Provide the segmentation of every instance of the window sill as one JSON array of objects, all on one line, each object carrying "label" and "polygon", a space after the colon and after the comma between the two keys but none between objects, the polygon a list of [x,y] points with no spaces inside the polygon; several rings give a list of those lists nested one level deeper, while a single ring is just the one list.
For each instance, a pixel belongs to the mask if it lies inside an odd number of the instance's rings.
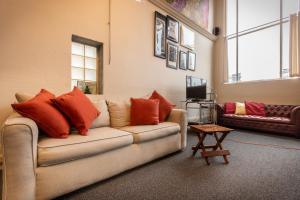
[{"label": "window sill", "polygon": [[251,83],[256,83],[265,82],[280,81],[289,80],[300,79],[300,77],[289,77],[285,78],[271,79],[258,80],[248,81],[229,82],[224,83],[224,85],[228,85],[241,84],[246,83],[244,84]]}]

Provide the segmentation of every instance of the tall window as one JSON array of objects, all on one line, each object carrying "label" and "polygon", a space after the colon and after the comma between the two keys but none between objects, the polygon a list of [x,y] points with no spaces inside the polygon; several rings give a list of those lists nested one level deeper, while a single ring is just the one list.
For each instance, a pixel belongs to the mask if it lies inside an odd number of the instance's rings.
[{"label": "tall window", "polygon": [[226,30],[228,61],[228,65],[227,69],[228,73],[228,82],[260,80],[284,78],[289,76],[290,35],[290,15],[298,12],[299,0],[226,0],[226,18],[227,30]]},{"label": "tall window", "polygon": [[77,36],[73,36],[72,39],[71,72],[71,87],[77,86],[80,89],[85,93],[90,94],[97,94],[101,93],[101,80],[100,82],[101,77],[100,75],[102,70],[100,68],[100,48],[102,47],[101,43],[87,39]]}]

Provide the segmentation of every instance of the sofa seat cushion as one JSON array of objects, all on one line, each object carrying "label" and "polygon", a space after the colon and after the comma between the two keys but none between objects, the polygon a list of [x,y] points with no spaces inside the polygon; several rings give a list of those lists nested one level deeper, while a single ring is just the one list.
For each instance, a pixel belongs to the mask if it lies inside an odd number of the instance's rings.
[{"label": "sofa seat cushion", "polygon": [[89,129],[87,136],[83,136],[78,134],[72,134],[66,139],[57,139],[45,137],[40,138],[38,142],[38,166],[46,166],[58,164],[91,156],[119,148],[129,145],[133,143],[133,137],[130,133],[120,130],[108,127],[100,127],[102,128]]},{"label": "sofa seat cushion", "polygon": [[291,124],[291,120],[289,118],[283,117],[268,117],[253,115],[242,115],[228,114],[224,114],[225,119],[226,118],[230,118],[246,120],[253,121],[259,121],[263,122],[278,123]]},{"label": "sofa seat cushion", "polygon": [[160,138],[171,135],[176,134],[180,131],[180,127],[179,124],[171,122],[162,122],[164,123],[160,123],[157,125],[148,125],[132,126],[128,126],[120,128],[120,130],[126,131],[130,133],[132,133],[134,139],[134,143],[140,143]]}]

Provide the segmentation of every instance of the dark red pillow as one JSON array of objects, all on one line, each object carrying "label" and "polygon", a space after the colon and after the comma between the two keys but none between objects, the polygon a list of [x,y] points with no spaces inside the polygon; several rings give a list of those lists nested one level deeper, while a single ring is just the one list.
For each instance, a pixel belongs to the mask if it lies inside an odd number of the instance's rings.
[{"label": "dark red pillow", "polygon": [[25,102],[20,103],[12,104],[13,109],[20,114],[25,117],[27,117],[35,121],[39,128],[44,132],[50,137],[59,138],[65,138],[69,136],[70,127],[67,121],[63,115],[56,109],[51,101],[55,96],[51,93],[46,90],[42,89],[35,97]]},{"label": "dark red pillow", "polygon": [[133,126],[138,125],[157,125],[159,122],[159,100],[157,99],[141,99],[143,98],[137,99],[131,98],[131,123],[129,123]]},{"label": "dark red pillow", "polygon": [[73,126],[78,130],[81,135],[87,135],[88,127],[89,129],[94,119],[98,117],[100,113],[94,106],[90,100],[76,87],[74,87],[73,91],[70,92],[62,95],[52,100],[59,109],[62,112],[66,115]]},{"label": "dark red pillow", "polygon": [[261,103],[246,101],[245,102],[246,114],[249,115],[266,116],[265,109],[265,104]]},{"label": "dark red pillow", "polygon": [[227,114],[234,114],[235,113],[236,105],[234,102],[226,102],[224,105],[224,113]]},{"label": "dark red pillow", "polygon": [[149,99],[158,99],[159,101],[159,122],[164,122],[169,115],[172,110],[175,106],[176,105],[174,105],[162,96],[156,91],[154,91]]}]

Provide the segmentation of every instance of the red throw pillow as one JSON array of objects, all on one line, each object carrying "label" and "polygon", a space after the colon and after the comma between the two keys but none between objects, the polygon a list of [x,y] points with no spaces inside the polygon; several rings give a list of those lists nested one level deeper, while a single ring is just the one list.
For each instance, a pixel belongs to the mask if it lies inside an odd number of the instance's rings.
[{"label": "red throw pillow", "polygon": [[156,91],[154,91],[149,99],[158,99],[159,101],[159,122],[164,122],[172,110],[175,106],[170,102],[162,96]]},{"label": "red throw pillow", "polygon": [[266,116],[265,109],[265,104],[261,103],[246,101],[245,102],[246,114],[249,115]]},{"label": "red throw pillow", "polygon": [[65,138],[69,136],[70,127],[67,121],[63,115],[56,109],[51,101],[55,96],[51,93],[46,90],[42,89],[39,94],[38,94],[33,98],[25,102],[20,103],[12,104],[13,109],[20,114],[25,117],[27,117],[35,121],[39,128],[47,134],[48,136],[56,138]]},{"label": "red throw pillow", "polygon": [[94,106],[90,100],[76,87],[74,87],[73,91],[70,92],[62,95],[52,100],[59,109],[66,115],[73,126],[78,130],[81,135],[87,135],[88,127],[89,129],[94,119],[98,117],[100,113]]},{"label": "red throw pillow", "polygon": [[157,125],[159,122],[159,100],[157,99],[137,99],[131,98],[131,125]]},{"label": "red throw pillow", "polygon": [[234,114],[235,113],[236,105],[234,102],[228,102],[224,104],[224,110],[225,114]]}]

